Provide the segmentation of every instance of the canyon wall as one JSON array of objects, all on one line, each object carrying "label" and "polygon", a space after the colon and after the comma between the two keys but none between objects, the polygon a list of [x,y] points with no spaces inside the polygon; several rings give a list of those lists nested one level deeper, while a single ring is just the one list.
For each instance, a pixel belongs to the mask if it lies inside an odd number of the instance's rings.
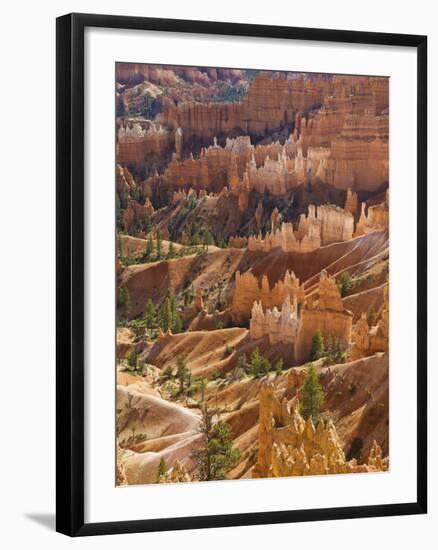
[{"label": "canyon wall", "polygon": [[145,160],[146,155],[153,153],[160,155],[169,148],[174,146],[175,140],[174,132],[168,130],[161,125],[150,121],[144,121],[143,124],[136,122],[131,126],[129,124],[120,126],[118,131],[117,152],[117,162],[122,165],[130,163],[138,164]]},{"label": "canyon wall", "polygon": [[358,236],[370,233],[374,231],[381,231],[387,229],[389,226],[389,212],[388,193],[385,199],[381,204],[370,205],[366,212],[366,204],[362,202],[361,209],[361,214],[355,229],[355,236]]},{"label": "canyon wall", "polygon": [[313,336],[317,330],[321,331],[325,342],[330,341],[334,342],[339,341],[347,347],[351,344],[352,324],[353,313],[344,309],[339,289],[334,279],[328,277],[324,270],[321,275],[316,297],[310,295],[298,314],[297,299],[296,295],[291,299],[288,294],[283,302],[280,309],[276,306],[270,309],[263,305],[260,299],[254,302],[251,310],[250,329],[250,338],[257,339],[267,335],[271,344],[282,342],[291,346],[291,355],[297,363],[304,363],[310,359]]},{"label": "canyon wall", "polygon": [[352,323],[353,315],[350,311],[344,309],[340,292],[338,286],[333,278],[328,277],[326,272],[322,270],[320,278],[318,289],[316,294],[309,297],[305,302],[301,310],[296,344],[295,348],[296,352],[296,359],[298,363],[303,363],[309,360],[312,346],[312,339],[317,329],[321,332],[325,342],[331,341],[333,342],[338,341],[347,347],[351,344]]},{"label": "canyon wall", "polygon": [[372,355],[379,352],[388,352],[389,348],[389,285],[384,286],[384,305],[377,323],[370,327],[368,321],[366,312],[362,313],[361,317],[353,328],[352,337],[351,359],[353,360]]},{"label": "canyon wall", "polygon": [[182,128],[186,139],[196,136],[200,136],[212,138],[216,135],[226,134],[233,130],[238,129],[242,133],[260,136],[283,125],[292,123],[295,119],[297,113],[306,111],[321,104],[329,86],[329,81],[325,79],[315,79],[305,75],[300,75],[294,79],[270,78],[266,72],[260,72],[252,83],[247,94],[241,102],[231,103],[213,103],[181,102],[176,105],[171,100],[166,103],[161,118],[163,122],[172,126]]},{"label": "canyon wall", "polygon": [[252,251],[263,251],[268,252],[279,246],[284,252],[310,252],[330,243],[352,240],[354,228],[354,218],[351,213],[333,205],[322,205],[318,207],[309,204],[308,215],[302,214],[300,218],[298,228],[295,232],[291,223],[282,223],[280,229],[273,229],[263,237],[261,235],[248,237],[248,249]]}]

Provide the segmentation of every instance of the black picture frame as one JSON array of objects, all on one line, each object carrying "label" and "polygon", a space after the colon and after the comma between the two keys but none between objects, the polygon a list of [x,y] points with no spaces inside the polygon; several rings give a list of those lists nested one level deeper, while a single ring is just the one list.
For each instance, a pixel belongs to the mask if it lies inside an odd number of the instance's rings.
[{"label": "black picture frame", "polygon": [[[57,99],[56,104],[57,126],[57,230],[57,356],[56,457],[57,465],[56,530],[70,536],[78,536],[265,524],[416,514],[426,513],[427,509],[427,329],[427,209],[426,205],[427,125],[427,37],[423,36],[212,22],[87,14],[68,14],[57,19]],[[154,519],[98,523],[85,523],[84,518],[84,218],[84,31],[86,27],[96,27],[271,38],[409,47],[417,50],[417,217],[418,244],[417,267],[418,284],[417,291],[418,308],[417,321],[417,501],[407,503],[301,510]]]}]

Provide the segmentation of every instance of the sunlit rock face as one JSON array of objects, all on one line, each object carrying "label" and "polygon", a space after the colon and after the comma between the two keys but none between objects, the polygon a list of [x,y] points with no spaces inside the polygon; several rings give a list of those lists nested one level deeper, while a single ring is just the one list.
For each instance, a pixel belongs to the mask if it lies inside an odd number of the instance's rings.
[{"label": "sunlit rock face", "polygon": [[271,309],[263,306],[263,302],[259,300],[254,301],[251,312],[250,327],[250,338],[257,339],[267,335],[271,344],[281,343],[288,344],[290,348],[290,356],[299,364],[309,360],[313,336],[317,330],[321,332],[325,341],[339,341],[346,347],[350,346],[351,342],[353,314],[344,308],[339,289],[335,281],[322,272],[317,291],[317,297],[311,296],[305,300],[298,314],[298,299],[297,294],[293,294],[292,301],[288,294],[284,300],[280,309],[275,306]]},{"label": "sunlit rock face", "polygon": [[237,319],[248,319],[250,315],[255,302],[259,302],[263,308],[281,308],[288,297],[292,304],[293,302],[302,303],[304,299],[304,292],[299,282],[294,273],[287,271],[283,279],[278,281],[271,288],[267,276],[262,278],[261,285],[258,280],[250,271],[243,274],[236,272],[235,283],[235,288],[231,307],[233,318]]},{"label": "sunlit rock face", "polygon": [[347,461],[334,425],[331,420],[325,422],[321,420],[315,424],[310,416],[306,422],[299,412],[299,402],[296,398],[290,405],[286,400],[280,401],[275,394],[275,389],[272,384],[266,383],[261,386],[259,401],[259,421],[258,440],[259,444],[257,462],[253,471],[253,477],[280,477],[350,473],[357,473],[375,471],[383,471],[386,467],[382,457],[381,447],[374,441],[367,464],[358,464],[356,460]]},{"label": "sunlit rock face", "polygon": [[324,270],[321,274],[317,293],[317,297],[313,296],[307,299],[301,311],[300,320],[296,345],[296,359],[298,363],[306,362],[310,357],[313,336],[318,329],[321,332],[325,341],[340,341],[344,346],[349,346],[351,342],[351,335],[353,314],[344,308],[338,286],[333,278],[328,277]]}]

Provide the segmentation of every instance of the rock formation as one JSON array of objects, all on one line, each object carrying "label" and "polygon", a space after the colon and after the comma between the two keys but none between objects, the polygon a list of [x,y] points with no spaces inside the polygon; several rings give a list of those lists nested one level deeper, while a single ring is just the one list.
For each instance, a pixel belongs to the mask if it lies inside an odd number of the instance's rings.
[{"label": "rock formation", "polygon": [[259,236],[250,236],[248,240],[248,249],[269,252],[275,248],[279,247],[285,252],[302,252],[306,253],[316,249],[323,245],[349,240],[353,237],[354,219],[350,212],[331,205],[322,205],[317,208],[310,204],[308,215],[302,214],[299,221],[298,230],[295,232],[291,223],[283,223],[280,229],[273,229],[265,237]]},{"label": "rock formation", "polygon": [[344,308],[338,286],[335,280],[327,276],[327,273],[323,270],[321,273],[317,293],[309,297],[305,302],[300,313],[300,320],[295,350],[297,363],[303,363],[309,360],[311,349],[313,336],[317,330],[321,331],[325,342],[330,341],[334,342],[338,341],[348,348],[351,342],[352,322],[353,314]]},{"label": "rock formation", "polygon": [[235,287],[231,306],[233,318],[237,321],[242,321],[249,318],[254,302],[259,302],[264,309],[277,307],[281,308],[287,297],[292,302],[302,303],[304,299],[304,292],[298,280],[293,272],[286,271],[283,279],[276,282],[271,289],[267,276],[262,277],[260,286],[257,279],[251,272],[247,272],[241,275],[237,270],[235,280]]},{"label": "rock formation", "polygon": [[347,347],[351,344],[352,318],[354,314],[344,309],[339,289],[335,281],[327,276],[323,270],[319,283],[317,299],[312,296],[306,300],[298,315],[297,302],[297,294],[294,295],[292,303],[290,297],[286,297],[279,312],[277,306],[271,309],[263,308],[262,301],[255,301],[251,310],[250,329],[250,338],[257,339],[267,335],[271,344],[282,342],[291,346],[290,356],[299,364],[309,360],[313,335],[316,330],[320,330],[325,341],[339,341]]},{"label": "rock formation", "polygon": [[123,216],[122,218],[124,227],[127,232],[129,232],[137,222],[143,222],[147,220],[153,214],[155,210],[152,204],[147,197],[143,205],[136,201],[132,199],[128,200],[126,208],[123,212]]},{"label": "rock formation", "polygon": [[334,425],[332,421],[318,421],[316,428],[311,416],[306,422],[299,412],[299,402],[296,398],[289,404],[285,398],[281,402],[275,394],[274,387],[271,383],[264,383],[261,388],[259,399],[259,446],[257,462],[253,470],[253,477],[283,477],[309,475],[317,475],[381,471],[385,469],[380,448],[375,441],[367,464],[358,464],[356,460],[347,461]]},{"label": "rock formation", "polygon": [[276,306],[272,309],[267,309],[265,313],[260,301],[254,302],[251,313],[250,326],[250,338],[255,339],[261,338],[268,334],[270,344],[283,343],[294,344],[296,340],[299,322],[298,323],[297,302],[296,296],[292,304],[288,295],[279,311]]},{"label": "rock formation", "polygon": [[158,483],[177,483],[188,482],[192,481],[192,480],[185,467],[184,464],[177,460],[170,469],[159,477]]},{"label": "rock formation", "polygon": [[167,102],[162,118],[163,122],[183,129],[185,139],[195,136],[211,137],[228,133],[232,130],[238,128],[242,134],[256,135],[260,136],[285,124],[293,122],[297,113],[307,110],[322,103],[325,91],[329,88],[329,81],[320,79],[313,79],[304,74],[292,80],[286,79],[274,79],[264,72],[260,72],[250,87],[248,93],[241,102],[233,103],[209,103],[181,102],[176,106],[171,102]]},{"label": "rock formation", "polygon": [[354,215],[356,214],[358,207],[358,198],[357,193],[353,192],[352,192],[350,188],[347,189],[347,194],[344,209]]},{"label": "rock formation", "polygon": [[381,231],[387,229],[389,226],[389,210],[388,197],[386,196],[385,202],[378,204],[369,206],[366,213],[366,204],[362,202],[361,209],[361,214],[355,229],[355,236],[358,236],[376,231]]},{"label": "rock formation", "polygon": [[141,163],[149,153],[161,154],[170,147],[172,147],[175,141],[174,133],[169,131],[159,124],[149,121],[143,121],[141,122],[134,122],[131,127],[129,124],[120,126],[118,131],[117,152],[117,159],[118,163],[124,165],[128,163]]},{"label": "rock formation", "polygon": [[127,168],[121,166],[119,163],[116,168],[117,179],[116,180],[117,193],[120,201],[120,206],[126,209],[128,201],[136,190],[137,189],[137,185],[134,178]]}]

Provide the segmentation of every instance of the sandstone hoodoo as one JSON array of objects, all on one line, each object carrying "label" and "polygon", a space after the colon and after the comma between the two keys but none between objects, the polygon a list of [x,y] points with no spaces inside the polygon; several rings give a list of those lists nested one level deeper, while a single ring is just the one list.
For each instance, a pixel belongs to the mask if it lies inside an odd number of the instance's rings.
[{"label": "sandstone hoodoo", "polygon": [[389,467],[389,225],[389,101],[388,78],[288,72],[116,63],[116,164],[115,168],[117,321],[116,485],[186,483],[215,480],[386,472]]}]

